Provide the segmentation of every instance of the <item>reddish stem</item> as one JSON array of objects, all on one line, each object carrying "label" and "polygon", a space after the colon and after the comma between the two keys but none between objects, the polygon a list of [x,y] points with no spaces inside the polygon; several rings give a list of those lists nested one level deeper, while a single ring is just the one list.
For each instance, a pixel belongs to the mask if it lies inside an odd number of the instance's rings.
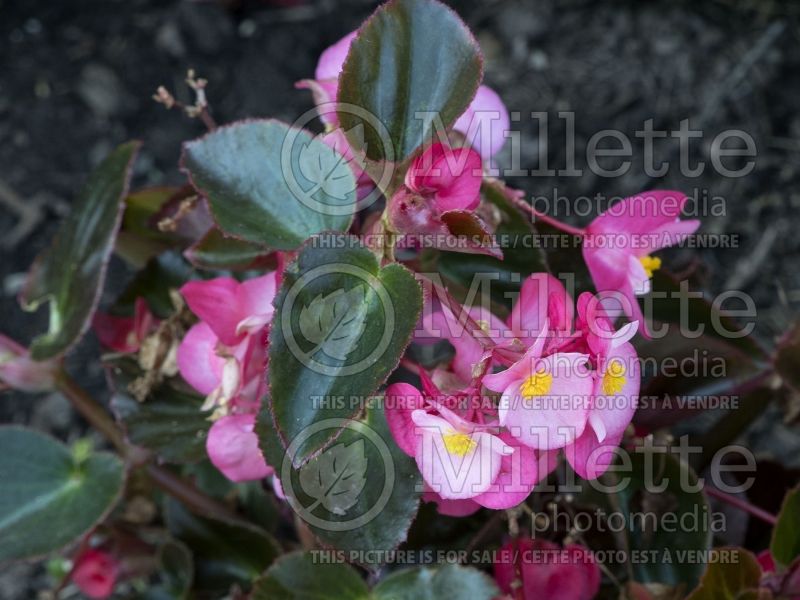
[{"label": "reddish stem", "polygon": [[708,495],[737,508],[773,526],[777,525],[777,517],[774,515],[738,497],[709,486],[704,489]]},{"label": "reddish stem", "polygon": [[533,222],[537,219],[546,223],[566,233],[579,236],[584,236],[586,232],[583,228],[575,227],[562,222],[557,219],[535,209],[529,204],[522,199],[511,197],[514,204],[523,211],[529,213],[533,218]]}]

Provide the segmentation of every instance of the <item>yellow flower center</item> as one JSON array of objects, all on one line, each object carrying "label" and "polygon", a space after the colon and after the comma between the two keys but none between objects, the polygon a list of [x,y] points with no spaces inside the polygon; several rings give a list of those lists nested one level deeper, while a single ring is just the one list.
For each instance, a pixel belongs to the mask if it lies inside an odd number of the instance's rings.
[{"label": "yellow flower center", "polygon": [[443,435],[443,440],[445,448],[449,453],[459,456],[464,456],[474,449],[478,445],[469,435],[462,433],[452,433]]},{"label": "yellow flower center", "polygon": [[654,272],[660,268],[662,264],[661,258],[647,255],[639,259],[648,277],[652,277]]},{"label": "yellow flower center", "polygon": [[612,360],[607,367],[602,380],[602,390],[605,395],[615,395],[621,392],[626,383],[625,368],[621,361],[617,360]]},{"label": "yellow flower center", "polygon": [[537,396],[541,396],[547,394],[551,389],[553,381],[553,376],[543,371],[537,371],[523,381],[520,387],[520,394],[526,399],[531,399]]},{"label": "yellow flower center", "polygon": [[476,324],[480,327],[482,331],[488,334],[490,331],[490,324],[488,321],[484,320],[476,320]]}]

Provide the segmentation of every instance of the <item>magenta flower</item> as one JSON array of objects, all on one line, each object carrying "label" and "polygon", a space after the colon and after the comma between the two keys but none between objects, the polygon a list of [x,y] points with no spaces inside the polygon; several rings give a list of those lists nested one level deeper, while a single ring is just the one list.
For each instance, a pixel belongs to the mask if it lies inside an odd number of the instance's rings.
[{"label": "magenta flower", "polygon": [[652,273],[661,267],[661,259],[652,255],[656,251],[679,243],[699,227],[699,220],[680,220],[680,215],[687,198],[683,193],[672,191],[651,191],[624,199],[596,218],[586,229],[583,246],[583,256],[598,291],[620,292],[625,299],[625,311],[633,320],[644,321],[636,296],[649,293]]},{"label": "magenta flower", "polygon": [[116,559],[108,552],[96,549],[88,549],[77,558],[70,574],[70,578],[83,594],[89,598],[102,600],[111,596],[116,582],[119,570],[119,565]]},{"label": "magenta flower", "polygon": [[601,579],[600,570],[591,551],[581,545],[570,544],[562,548],[549,541],[540,539],[517,539],[508,543],[499,550],[497,562],[493,565],[495,580],[503,593],[526,600],[590,600],[596,596],[599,591]]},{"label": "magenta flower", "polygon": [[435,143],[427,148],[412,164],[406,174],[405,183],[390,199],[388,207],[389,223],[393,230],[401,234],[407,234],[416,245],[470,253],[483,253],[502,258],[502,254],[491,242],[491,236],[484,222],[473,212],[480,202],[480,190],[482,175],[480,156],[471,148],[451,148],[441,143]]},{"label": "magenta flower", "polygon": [[17,390],[29,392],[47,391],[54,388],[55,377],[59,369],[59,359],[53,359],[42,361],[35,361],[30,358],[28,350],[10,338],[0,334],[0,383]]},{"label": "magenta flower", "polygon": [[545,343],[545,353],[548,346],[571,333],[574,315],[573,301],[559,280],[547,273],[533,273],[523,282],[519,296],[513,306],[508,325],[514,335],[528,346],[532,345],[546,327],[550,336]]},{"label": "magenta flower", "polygon": [[[508,111],[500,98],[491,88],[481,85],[472,101],[464,113],[458,118],[453,127],[465,136],[466,141],[475,148],[483,159],[488,160],[501,149],[505,141],[505,132],[510,129],[510,120]],[[337,100],[338,86],[338,79],[351,44],[358,32],[353,31],[321,53],[316,69],[314,80],[304,80],[297,83],[297,87],[311,90],[319,110],[321,120],[327,124],[335,124],[337,120],[333,103]]]},{"label": "magenta flower", "polygon": [[225,416],[214,422],[208,434],[206,445],[208,455],[212,463],[231,481],[239,482],[262,479],[272,474],[274,470],[266,464],[258,446],[258,438],[254,431],[255,421],[255,414],[237,414]]},{"label": "magenta flower", "polygon": [[134,306],[134,315],[130,317],[111,315],[97,311],[93,319],[92,326],[101,344],[117,352],[124,353],[133,353],[138,351],[143,341],[158,323],[150,311],[145,298],[137,297]]}]

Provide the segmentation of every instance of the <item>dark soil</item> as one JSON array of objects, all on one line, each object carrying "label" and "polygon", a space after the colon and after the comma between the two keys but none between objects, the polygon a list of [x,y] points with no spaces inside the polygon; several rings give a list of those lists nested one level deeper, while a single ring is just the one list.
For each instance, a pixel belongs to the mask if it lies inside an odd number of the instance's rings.
[{"label": "dark soil", "polygon": [[[757,334],[768,343],[788,326],[800,306],[800,216],[800,7],[793,2],[731,0],[633,1],[461,1],[454,6],[476,32],[487,59],[487,83],[498,91],[511,111],[519,111],[523,168],[537,167],[537,123],[526,116],[532,111],[548,111],[550,128],[546,148],[552,169],[565,168],[564,121],[556,116],[559,111],[575,111],[578,168],[587,168],[581,149],[595,132],[615,128],[630,136],[636,156],[643,147],[634,135],[651,118],[655,129],[676,130],[683,119],[706,133],[691,144],[692,160],[709,161],[710,144],[719,130],[738,129],[751,135],[757,147],[756,167],[744,178],[725,178],[709,167],[697,178],[683,177],[674,166],[663,180],[649,180],[636,159],[628,174],[613,179],[593,176],[512,178],[511,183],[535,195],[592,196],[624,196],[651,187],[666,187],[709,198],[723,197],[724,216],[701,216],[705,233],[738,235],[738,248],[672,252],[672,268],[691,269],[709,292],[740,288],[752,296],[758,308]],[[203,133],[203,126],[149,99],[161,83],[183,100],[191,100],[182,79],[190,66],[209,81],[208,94],[216,121],[223,123],[246,117],[276,117],[290,122],[313,106],[308,92],[293,88],[295,80],[312,76],[319,52],[361,23],[375,3],[333,0],[235,3],[141,0],[0,0],[0,264],[2,332],[24,342],[46,328],[46,313],[21,314],[15,299],[24,271],[50,239],[86,173],[116,144],[135,137],[145,142],[135,173],[136,186],[182,181],[176,165],[181,142]],[[59,395],[37,398],[8,393],[0,397],[0,422],[25,422],[69,439],[84,431]],[[0,578],[0,598],[29,598],[42,580],[41,569],[19,566]],[[103,390],[102,372],[87,359],[98,350],[90,338],[70,360],[70,368],[93,390]],[[113,263],[108,294],[112,297],[128,276],[121,264]],[[675,144],[657,142],[656,159],[678,162]],[[511,152],[507,146],[499,161],[509,165]]]}]

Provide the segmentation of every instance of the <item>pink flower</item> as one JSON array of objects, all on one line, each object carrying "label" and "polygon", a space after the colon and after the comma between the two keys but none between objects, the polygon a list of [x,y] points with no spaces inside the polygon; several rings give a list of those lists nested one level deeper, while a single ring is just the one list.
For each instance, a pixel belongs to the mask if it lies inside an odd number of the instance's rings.
[{"label": "pink flower", "polygon": [[35,361],[30,358],[28,350],[24,347],[6,336],[0,334],[0,382],[14,389],[29,392],[45,391],[53,389],[55,377],[59,369],[59,360],[53,359],[42,361]]},{"label": "pink flower", "polygon": [[77,559],[70,575],[71,579],[84,595],[93,599],[105,599],[112,595],[119,570],[119,566],[115,558],[107,552],[95,549],[89,549],[82,553]]},{"label": "pink flower", "polygon": [[408,234],[411,238],[403,243],[463,252],[482,253],[502,258],[502,254],[494,245],[486,225],[474,212],[480,202],[480,190],[482,175],[480,156],[470,148],[451,148],[441,143],[435,143],[428,147],[412,164],[406,174],[405,183],[390,199],[388,207],[389,222],[393,230],[401,234]]},{"label": "pink flower", "polygon": [[[475,148],[484,159],[488,160],[501,149],[505,141],[505,132],[510,129],[510,121],[508,111],[499,96],[491,88],[481,85],[472,101],[466,110],[456,121],[453,128],[463,134],[468,142]],[[310,89],[318,106],[321,120],[327,124],[337,124],[334,104],[337,99],[338,87],[338,79],[351,44],[358,32],[353,31],[333,45],[326,49],[321,55],[315,71],[315,79],[299,81],[296,87]]]},{"label": "pink flower", "polygon": [[149,309],[146,300],[139,296],[135,301],[133,317],[123,317],[97,312],[93,319],[93,328],[101,344],[117,352],[126,353],[137,352],[145,338],[156,325],[156,321]]},{"label": "pink flower", "polygon": [[588,400],[595,384],[589,369],[589,356],[580,352],[558,353],[542,356],[547,330],[546,325],[541,334],[520,360],[504,371],[486,376],[482,382],[490,389],[502,393],[498,408],[499,424],[507,427],[513,436],[526,446],[543,450],[557,449],[568,445],[583,433],[588,416]]},{"label": "pink flower", "polygon": [[680,221],[680,215],[687,198],[683,193],[672,191],[651,191],[624,199],[596,218],[586,229],[583,245],[583,256],[598,291],[620,292],[625,299],[625,311],[633,320],[644,321],[636,297],[650,292],[650,279],[654,271],[661,267],[661,259],[651,255],[656,251],[679,243],[699,227],[699,220]]},{"label": "pink flower", "polygon": [[452,517],[463,517],[471,515],[480,510],[481,506],[472,499],[457,500],[445,499],[435,492],[427,488],[423,493],[422,498],[423,502],[430,502],[435,503],[439,514]]},{"label": "pink flower", "polygon": [[539,539],[519,539],[510,542],[500,549],[497,562],[493,565],[495,578],[501,591],[515,598],[521,597],[525,600],[591,600],[599,592],[601,573],[590,550],[582,546],[574,544],[567,545],[563,549],[551,542]]},{"label": "pink flower", "polygon": [[[533,273],[523,282],[519,296],[513,306],[508,325],[516,337],[528,345],[533,344],[545,327],[549,327],[549,334],[557,336],[554,341],[571,333],[574,315],[573,302],[560,280],[547,273]],[[549,345],[550,339],[545,345]]]},{"label": "pink flower", "polygon": [[473,498],[489,490],[499,474],[503,455],[512,453],[513,449],[498,437],[485,431],[442,407],[438,407],[441,416],[435,416],[423,410],[413,410],[411,417],[417,427],[418,440],[415,455],[416,462],[426,484],[444,499],[461,500]]},{"label": "pink flower", "polygon": [[243,340],[246,335],[259,330],[269,323],[274,311],[272,304],[276,291],[276,273],[269,273],[263,276],[241,282],[229,277],[223,277],[202,281],[189,281],[180,290],[189,307],[200,319],[206,323],[223,344],[233,346]]},{"label": "pink flower", "polygon": [[206,445],[207,452],[212,463],[231,481],[238,482],[262,479],[272,474],[274,469],[267,465],[259,448],[257,435],[254,433],[255,415],[249,414],[238,414],[223,417],[214,422],[208,434]]}]

